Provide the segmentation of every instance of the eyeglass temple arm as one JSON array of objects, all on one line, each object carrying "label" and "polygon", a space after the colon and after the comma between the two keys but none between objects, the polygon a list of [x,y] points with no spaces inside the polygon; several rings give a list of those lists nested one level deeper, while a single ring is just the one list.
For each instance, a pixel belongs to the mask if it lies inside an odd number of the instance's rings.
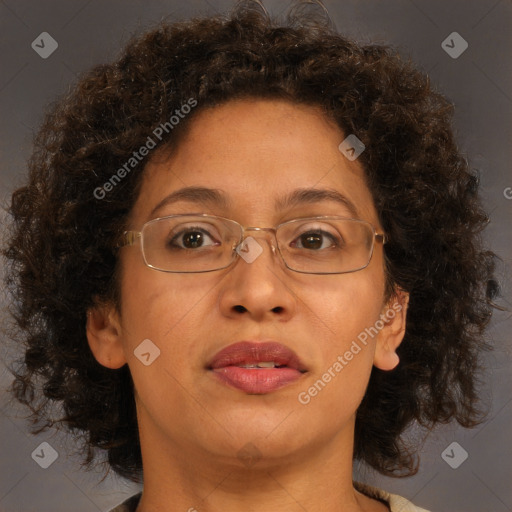
[{"label": "eyeglass temple arm", "polygon": [[375,239],[376,241],[381,243],[384,244],[387,242],[387,239],[385,234],[381,234],[375,233]]},{"label": "eyeglass temple arm", "polygon": [[141,232],[135,231],[125,231],[121,236],[118,243],[116,247],[121,248],[126,246],[130,246],[136,243],[136,242],[140,237],[141,239]]}]

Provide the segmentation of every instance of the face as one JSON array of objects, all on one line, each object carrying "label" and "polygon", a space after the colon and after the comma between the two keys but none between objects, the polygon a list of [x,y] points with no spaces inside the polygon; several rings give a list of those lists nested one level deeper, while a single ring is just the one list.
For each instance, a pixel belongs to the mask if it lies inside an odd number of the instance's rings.
[{"label": "face", "polygon": [[[384,300],[385,279],[382,244],[376,243],[369,266],[354,273],[326,275],[303,274],[290,271],[271,249],[272,237],[249,231],[264,250],[251,264],[240,257],[231,267],[213,272],[184,274],[160,272],[145,266],[138,244],[120,250],[122,308],[105,315],[109,341],[93,333],[94,325],[89,325],[89,343],[98,360],[106,366],[118,367],[127,362],[134,380],[139,423],[148,432],[158,432],[159,439],[178,458],[180,450],[230,459],[247,443],[253,443],[266,458],[290,457],[353,433],[355,413],[365,391],[373,364],[388,370],[396,364],[395,350],[403,333],[403,323],[396,307],[394,316],[387,315],[378,333],[361,342],[361,333],[373,326],[393,305]],[[200,212],[230,218],[245,226],[273,227],[292,219],[325,215],[354,217],[347,205],[328,199],[276,209],[276,203],[295,189],[327,189],[339,192],[355,207],[357,218],[370,222],[380,234],[382,229],[359,161],[349,161],[337,148],[346,136],[316,108],[276,101],[234,101],[199,113],[170,159],[156,158],[147,164],[141,191],[130,217],[130,229],[139,230],[148,220],[169,215]],[[234,343],[245,341],[276,341],[296,353],[306,371],[286,386],[257,395],[226,384],[208,366],[215,354]],[[170,193],[192,186],[221,190],[228,200],[223,204],[182,200],[156,208]],[[144,365],[133,353],[145,339],[159,348],[160,354],[150,365]]]}]

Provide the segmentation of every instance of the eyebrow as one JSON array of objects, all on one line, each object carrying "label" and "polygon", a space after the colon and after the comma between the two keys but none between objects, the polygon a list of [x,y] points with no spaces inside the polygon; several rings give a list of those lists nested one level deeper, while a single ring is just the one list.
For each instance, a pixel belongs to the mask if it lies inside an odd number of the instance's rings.
[{"label": "eyebrow", "polygon": [[[358,218],[358,212],[353,202],[344,195],[333,189],[300,188],[293,191],[281,198],[277,199],[275,205],[276,209],[281,211],[290,208],[306,204],[312,204],[327,201],[335,202],[345,207],[353,218]],[[181,201],[185,201],[197,203],[207,206],[219,206],[225,208],[229,207],[232,203],[224,191],[218,189],[195,186],[180,189],[171,193],[158,203],[151,213],[152,218],[158,211],[164,207]]]}]

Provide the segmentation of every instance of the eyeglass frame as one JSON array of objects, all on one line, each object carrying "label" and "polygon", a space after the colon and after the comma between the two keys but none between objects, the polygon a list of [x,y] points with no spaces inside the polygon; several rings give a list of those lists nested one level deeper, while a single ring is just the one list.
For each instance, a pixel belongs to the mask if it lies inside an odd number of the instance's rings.
[{"label": "eyeglass frame", "polygon": [[[218,219],[228,221],[237,225],[241,228],[241,238],[239,242],[232,247],[232,259],[229,264],[219,268],[209,270],[189,271],[179,271],[165,270],[156,267],[148,263],[142,244],[140,246],[144,262],[147,267],[160,272],[169,273],[201,273],[212,272],[228,268],[235,263],[240,256],[236,250],[246,239],[246,231],[260,231],[273,232],[275,241],[275,248],[273,243],[271,243],[272,252],[275,254],[276,248],[286,268],[294,272],[307,274],[320,275],[333,275],[351,273],[362,270],[369,265],[373,256],[375,246],[375,242],[386,244],[389,240],[386,234],[377,232],[375,226],[369,222],[361,219],[350,218],[341,216],[322,216],[298,218],[286,221],[272,228],[268,227],[246,227],[234,220],[225,217],[202,213],[189,213],[185,214],[175,214],[152,219],[143,224],[140,231],[132,230],[124,231],[119,242],[115,247],[118,249],[128,246],[133,246],[139,240],[143,241],[143,230],[147,224],[169,218],[194,216],[195,217],[205,217]],[[287,263],[281,252],[277,236],[277,231],[281,226],[295,221],[304,220],[320,220],[322,219],[354,221],[366,224],[371,228],[373,235],[371,248],[368,261],[364,266],[353,270],[338,272],[309,272],[293,269]]]}]

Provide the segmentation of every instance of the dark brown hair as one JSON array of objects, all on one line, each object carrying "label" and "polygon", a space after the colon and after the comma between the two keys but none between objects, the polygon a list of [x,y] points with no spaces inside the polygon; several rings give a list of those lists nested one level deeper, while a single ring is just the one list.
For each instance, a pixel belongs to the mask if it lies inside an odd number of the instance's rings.
[{"label": "dark brown hair", "polygon": [[[3,251],[7,262],[7,284],[13,296],[12,310],[16,323],[13,338],[25,347],[24,356],[14,369],[13,396],[31,408],[33,422],[41,424],[37,432],[56,423],[83,435],[87,466],[95,459],[94,447],[107,450],[109,465],[120,475],[140,482],[142,465],[132,381],[127,365],[115,371],[99,365],[90,351],[85,333],[86,311],[100,300],[119,301],[115,244],[136,199],[148,156],[99,198],[96,191],[109,181],[156,129],[192,98],[198,102],[193,112],[180,121],[180,130],[187,126],[201,109],[239,98],[273,98],[320,107],[347,134],[354,134],[367,146],[360,158],[388,242],[385,246],[386,271],[390,292],[399,287],[411,293],[405,338],[399,349],[400,365],[391,373],[373,369],[367,391],[357,413],[354,456],[385,474],[414,473],[416,466],[414,452],[407,448],[402,435],[413,419],[428,427],[454,419],[464,426],[473,426],[480,417],[476,388],[480,352],[487,346],[483,335],[492,313],[492,301],[499,291],[494,276],[494,254],[483,247],[479,236],[488,221],[478,198],[478,181],[456,146],[451,127],[452,106],[431,86],[428,78],[386,45],[360,45],[338,34],[328,22],[295,9],[283,22],[272,19],[257,6],[243,4],[227,16],[208,17],[171,24],[165,23],[131,41],[116,62],[95,67],[80,79],[72,91],[53,105],[38,133],[29,166],[28,182],[12,194],[12,225]],[[162,138],[161,148],[177,143],[177,130],[169,129]],[[63,417],[54,417],[50,405],[60,403]]]}]

